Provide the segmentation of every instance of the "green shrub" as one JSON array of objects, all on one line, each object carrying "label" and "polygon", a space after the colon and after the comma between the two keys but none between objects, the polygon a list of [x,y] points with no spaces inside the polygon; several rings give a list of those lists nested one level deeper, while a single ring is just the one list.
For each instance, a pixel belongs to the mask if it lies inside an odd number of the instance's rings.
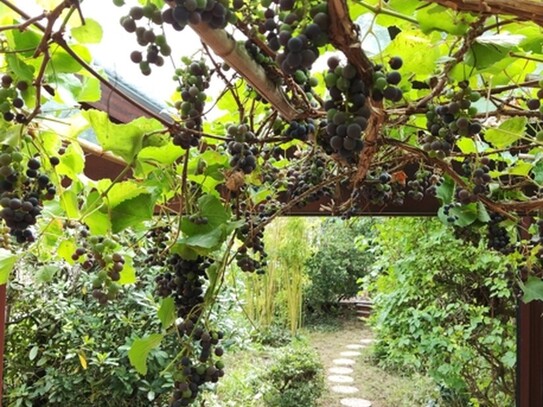
[{"label": "green shrub", "polygon": [[378,240],[381,252],[376,264],[381,268],[373,286],[374,313],[371,320],[377,337],[376,351],[382,365],[404,371],[408,370],[426,372],[443,388],[442,394],[450,406],[465,405],[504,406],[513,405],[515,385],[516,337],[515,319],[516,295],[511,286],[510,266],[504,256],[489,252],[483,244],[477,247],[458,241],[448,228],[434,220],[410,219],[389,219],[380,225]]},{"label": "green shrub", "polygon": [[299,406],[310,407],[315,406],[318,399],[323,392],[324,384],[323,368],[317,353],[305,344],[299,344],[278,350],[277,357],[269,367],[267,372],[262,379],[265,387],[264,401],[268,407],[288,407]]},{"label": "green shrub", "polygon": [[77,406],[81,407],[102,406],[163,406],[171,393],[173,383],[168,376],[161,376],[160,372],[165,368],[176,348],[173,336],[163,341],[161,348],[152,350],[147,362],[148,372],[145,377],[141,376],[131,367],[127,355],[132,340],[149,332],[160,330],[155,307],[150,297],[144,288],[135,288],[103,307],[89,294],[84,292],[90,276],[82,274],[60,278],[43,285],[30,281],[21,284],[14,283],[10,285],[10,315],[7,333],[5,379],[6,393],[2,404],[9,407],[28,406]]}]

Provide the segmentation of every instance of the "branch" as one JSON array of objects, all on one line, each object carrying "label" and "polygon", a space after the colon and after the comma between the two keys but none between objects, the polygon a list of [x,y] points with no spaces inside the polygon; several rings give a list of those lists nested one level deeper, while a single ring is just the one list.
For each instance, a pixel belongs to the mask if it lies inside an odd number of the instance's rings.
[{"label": "branch", "polygon": [[[114,93],[116,94],[130,104],[140,110],[148,116],[157,120],[166,127],[170,128],[172,124],[166,120],[131,98],[114,86],[85,61],[78,56],[70,47],[62,37],[60,33],[56,33],[52,39],[69,54],[88,72],[97,79],[105,86]],[[0,3],[5,5],[25,19],[31,19],[31,17],[22,10],[7,0],[0,0]],[[43,32],[46,33],[46,28],[38,22],[33,21],[33,25]]]},{"label": "branch", "polygon": [[541,1],[523,0],[426,0],[427,2],[439,4],[457,11],[465,11],[477,13],[484,15],[504,14],[516,16],[521,19],[531,21],[543,27],[543,4]]}]

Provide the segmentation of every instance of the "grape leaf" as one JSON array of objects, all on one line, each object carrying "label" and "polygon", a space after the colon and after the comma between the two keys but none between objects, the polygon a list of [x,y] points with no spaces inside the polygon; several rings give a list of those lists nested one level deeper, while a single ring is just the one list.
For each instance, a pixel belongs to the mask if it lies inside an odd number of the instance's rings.
[{"label": "grape leaf", "polygon": [[111,221],[113,233],[117,233],[123,229],[141,224],[143,221],[151,219],[153,215],[154,205],[155,201],[150,193],[143,193],[133,198],[125,200],[112,209],[111,210]]},{"label": "grape leaf", "polygon": [[513,117],[503,122],[499,127],[487,129],[484,136],[485,140],[497,148],[502,148],[507,147],[524,136],[527,120],[525,117]]},{"label": "grape leaf", "polygon": [[85,24],[81,26],[72,28],[71,31],[72,36],[80,43],[100,43],[103,35],[103,31],[101,25],[96,21],[87,17],[85,20]]},{"label": "grape leaf", "polygon": [[543,300],[543,280],[537,277],[530,276],[525,283],[520,283],[522,289],[524,293],[522,300],[526,303],[530,302],[534,300]]},{"label": "grape leaf", "polygon": [[157,314],[162,324],[163,329],[167,329],[174,322],[176,318],[175,307],[174,299],[171,297],[167,297],[162,300],[160,306],[158,310]]},{"label": "grape leaf", "polygon": [[132,344],[128,352],[129,361],[136,371],[142,375],[146,375],[147,371],[147,358],[149,354],[153,349],[158,347],[163,339],[163,335],[159,334],[152,334],[142,338],[136,338]]},{"label": "grape leaf", "polygon": [[0,248],[0,285],[6,284],[18,258],[18,256],[12,253],[8,250]]},{"label": "grape leaf", "polygon": [[104,150],[108,150],[121,157],[127,162],[131,162],[142,149],[142,142],[144,135],[151,132],[162,128],[162,125],[156,120],[143,117],[134,120],[126,124],[115,124],[110,121],[107,113],[95,110],[90,110],[82,113],[90,124],[96,135],[98,141]]}]

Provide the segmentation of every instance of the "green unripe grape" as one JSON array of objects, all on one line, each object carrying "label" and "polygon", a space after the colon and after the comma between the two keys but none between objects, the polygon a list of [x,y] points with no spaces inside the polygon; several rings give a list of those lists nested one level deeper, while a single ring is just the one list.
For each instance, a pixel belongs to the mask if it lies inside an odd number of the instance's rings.
[{"label": "green unripe grape", "polygon": [[11,155],[11,159],[15,162],[20,163],[22,160],[23,162],[23,156],[20,152],[16,151],[14,151]]},{"label": "green unripe grape", "polygon": [[94,279],[92,283],[92,287],[95,289],[101,288],[102,284],[103,281],[99,278],[98,277]]},{"label": "green unripe grape", "polygon": [[543,88],[543,79],[539,80],[539,84],[538,82],[540,88]]},{"label": "green unripe grape", "polygon": [[218,360],[215,364],[215,367],[218,369],[224,369],[225,365],[223,361],[222,360]]},{"label": "green unripe grape", "polygon": [[542,142],[543,142],[543,130],[541,130],[536,133],[536,137],[537,141]]},{"label": "green unripe grape", "polygon": [[385,77],[380,77],[378,78],[377,78],[374,84],[374,87],[379,90],[382,91],[388,84],[388,83]]},{"label": "green unripe grape", "polygon": [[118,7],[120,7],[124,5],[125,4],[124,0],[113,0],[113,4]]},{"label": "green unripe grape", "polygon": [[481,97],[480,93],[478,92],[471,92],[469,96],[470,101],[474,102],[478,101]]},{"label": "green unripe grape", "polygon": [[328,88],[330,88],[336,85],[338,77],[338,76],[333,73],[329,72],[325,77],[325,83]]},{"label": "green unripe grape", "polygon": [[299,70],[297,70],[294,75],[294,77],[295,81],[299,84],[302,84],[307,81],[307,77],[303,71]]},{"label": "green unripe grape", "polygon": [[471,116],[475,116],[478,112],[478,110],[475,106],[471,106],[468,110],[468,114]]}]

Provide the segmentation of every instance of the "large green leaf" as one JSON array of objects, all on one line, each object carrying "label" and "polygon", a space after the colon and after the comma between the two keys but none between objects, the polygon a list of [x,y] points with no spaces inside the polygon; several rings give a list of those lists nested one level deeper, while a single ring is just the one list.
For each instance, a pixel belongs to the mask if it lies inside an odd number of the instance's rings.
[{"label": "large green leaf", "polygon": [[101,25],[96,21],[87,17],[85,20],[85,25],[80,26],[72,28],[71,31],[72,36],[80,43],[100,43],[102,39],[103,31]]},{"label": "large green leaf", "polygon": [[5,249],[0,248],[0,285],[6,284],[13,269],[18,258],[18,256]]},{"label": "large green leaf", "polygon": [[135,339],[130,348],[128,352],[129,361],[136,371],[142,375],[146,375],[147,371],[147,357],[151,351],[159,346],[164,336],[160,334],[152,334],[145,337]]},{"label": "large green leaf", "polygon": [[28,83],[32,83],[35,69],[31,66],[22,61],[16,54],[6,54],[5,57],[9,67],[19,78],[28,82]]},{"label": "large green leaf", "polygon": [[125,181],[113,184],[112,186],[108,185],[109,190],[107,194],[107,198],[108,206],[112,208],[117,206],[126,200],[134,198],[143,193],[148,193],[147,189],[133,181]]},{"label": "large green leaf", "polygon": [[111,216],[112,232],[117,233],[126,228],[138,225],[147,220],[152,219],[155,201],[150,193],[143,193],[133,198],[129,199],[123,201],[115,207],[111,209]]},{"label": "large green leaf", "polygon": [[525,133],[527,120],[525,117],[513,117],[503,122],[499,127],[488,129],[485,133],[485,140],[497,148],[503,148],[509,146],[523,137]]},{"label": "large green leaf", "polygon": [[82,114],[92,127],[101,146],[106,150],[110,151],[119,156],[128,162],[132,162],[142,148],[143,137],[147,134],[163,127],[157,120],[141,117],[126,124],[116,124],[111,122],[107,113],[95,110],[90,110]]},{"label": "large green leaf", "polygon": [[[436,68],[436,62],[440,55],[439,47],[435,45],[430,37],[422,34],[418,31],[401,31],[394,39],[384,51],[389,56],[400,56],[403,60],[403,65],[402,69],[415,75],[415,77],[426,80],[428,75],[433,74]],[[419,51],[424,48],[424,52]]]},{"label": "large green leaf", "polygon": [[[57,46],[51,54],[51,59],[46,68],[45,72],[49,75],[55,75],[61,73],[78,73],[82,68],[81,64],[71,56],[68,52]],[[91,54],[87,48],[81,45],[72,45],[71,48],[81,59],[88,63],[92,60]]]},{"label": "large green leaf", "polygon": [[434,30],[443,31],[456,35],[464,35],[469,27],[469,16],[465,14],[460,15],[451,10],[440,5],[428,5],[425,7],[419,7],[418,11],[414,14],[420,25],[421,30],[424,32],[429,32]]},{"label": "large green leaf", "polygon": [[157,313],[160,320],[162,324],[163,329],[166,329],[172,325],[176,318],[175,305],[174,299],[171,297],[167,297],[162,300],[160,306]]},{"label": "large green leaf", "polygon": [[525,283],[521,283],[521,287],[524,293],[522,300],[526,303],[530,302],[534,300],[543,300],[543,280],[539,278],[534,276],[530,276]]},{"label": "large green leaf", "polygon": [[217,196],[207,194],[202,196],[198,201],[198,215],[207,218],[207,224],[197,224],[189,220],[189,217],[184,217],[181,223],[181,231],[188,236],[203,235],[213,231],[221,225],[224,225],[230,218],[230,213],[225,208]]}]

